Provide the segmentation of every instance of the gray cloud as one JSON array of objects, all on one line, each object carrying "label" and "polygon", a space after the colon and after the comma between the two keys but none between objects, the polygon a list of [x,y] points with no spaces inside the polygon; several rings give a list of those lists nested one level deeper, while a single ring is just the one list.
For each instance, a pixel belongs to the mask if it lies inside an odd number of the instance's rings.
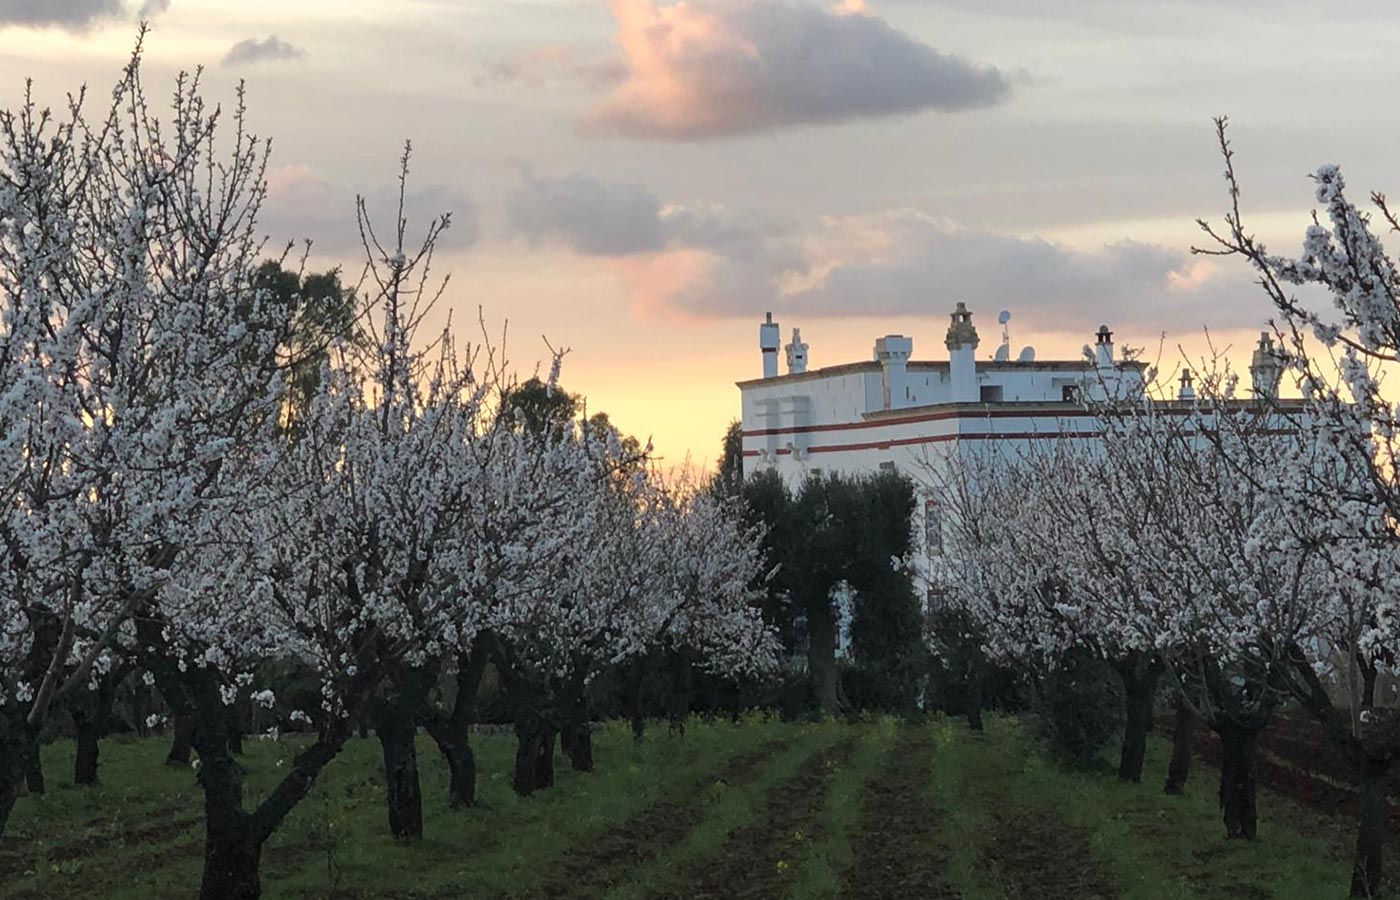
[{"label": "gray cloud", "polygon": [[573,48],[555,45],[546,45],[487,64],[473,82],[478,88],[498,84],[520,84],[535,89],[550,86],[576,87],[588,90],[603,90],[617,86],[627,78],[627,67],[622,62],[614,60],[600,61],[585,57]]},{"label": "gray cloud", "polygon": [[122,0],[0,0],[0,24],[33,27],[51,27],[76,31],[86,30],[102,21],[120,18],[125,12]]},{"label": "gray cloud", "polygon": [[141,21],[148,21],[168,11],[171,4],[171,0],[146,0],[139,9],[137,16]]},{"label": "gray cloud", "polygon": [[[355,264],[364,256],[357,222],[355,200],[357,193],[365,195],[367,208],[381,241],[390,238],[398,199],[397,186],[384,184],[359,192],[355,187],[325,179],[304,166],[285,166],[268,174],[268,196],[260,214],[259,227],[270,239],[271,245],[312,240],[315,253]],[[464,250],[475,243],[479,234],[476,207],[471,197],[458,187],[440,184],[414,185],[412,181],[404,202],[409,226],[408,241],[422,235],[430,218],[451,212],[452,223],[439,244],[442,249]]]},{"label": "gray cloud", "polygon": [[222,60],[224,65],[254,64],[264,62],[287,61],[304,59],[307,55],[305,49],[281,39],[273,34],[264,39],[248,38],[233,45]]},{"label": "gray cloud", "polygon": [[666,309],[709,318],[756,315],[767,309],[806,317],[837,318],[939,314],[959,299],[982,311],[1013,307],[1020,322],[1051,331],[1067,320],[1131,317],[1137,323],[1164,328],[1257,325],[1268,313],[1243,278],[1224,278],[1210,263],[1161,245],[1125,240],[1085,250],[1040,238],[976,230],[910,210],[819,220],[801,229],[715,204],[668,204],[641,185],[600,180],[579,173],[545,178],[522,166],[520,183],[507,202],[512,230],[534,242],[560,244],[580,254],[616,262],[638,308]]},{"label": "gray cloud", "polygon": [[641,186],[599,180],[578,173],[555,178],[539,177],[527,167],[521,167],[521,183],[508,199],[507,212],[510,225],[515,232],[533,241],[554,240],[579,253],[596,256],[625,256],[662,250],[667,243],[660,202],[656,195]]},{"label": "gray cloud", "polygon": [[759,215],[739,215],[720,204],[665,204],[649,189],[632,183],[606,181],[578,173],[557,177],[543,177],[524,166],[520,168],[521,182],[507,200],[507,216],[514,231],[532,241],[555,241],[578,253],[591,256],[624,257],[676,249],[699,249],[739,260],[773,252],[773,243],[784,237],[788,229]]},{"label": "gray cloud", "polygon": [[994,105],[1010,97],[1013,81],[999,70],[936,51],[865,12],[840,12],[784,0],[707,0],[661,7],[652,0],[612,0],[619,23],[618,41],[628,64],[628,78],[592,112],[584,125],[590,130],[647,138],[690,140],[768,131],[789,126],[843,122],[857,118],[908,114],[926,110],[957,111]]}]

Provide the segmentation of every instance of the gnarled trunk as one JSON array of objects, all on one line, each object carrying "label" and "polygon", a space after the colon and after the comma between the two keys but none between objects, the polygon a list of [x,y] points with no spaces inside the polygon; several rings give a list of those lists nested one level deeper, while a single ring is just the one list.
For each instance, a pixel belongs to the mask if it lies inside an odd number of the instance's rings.
[{"label": "gnarled trunk", "polygon": [[578,772],[593,772],[593,757],[590,724],[586,721],[569,723],[560,731],[560,744],[569,759],[572,770]]},{"label": "gnarled trunk", "polygon": [[390,832],[396,839],[420,839],[423,833],[422,814],[422,798],[418,772],[415,743],[416,725],[409,715],[389,713],[378,715],[375,730],[381,744],[385,765],[387,789],[386,796]]},{"label": "gnarled trunk", "polygon": [[1137,651],[1132,651],[1117,665],[1123,682],[1125,698],[1125,726],[1118,773],[1119,780],[1141,783],[1148,736],[1151,732],[1156,685],[1161,672],[1161,666],[1147,654]]},{"label": "gnarled trunk", "polygon": [[37,739],[31,739],[26,742],[24,750],[25,769],[24,774],[26,788],[31,795],[43,795],[46,790],[46,786],[40,749]]},{"label": "gnarled trunk", "polygon": [[456,678],[456,695],[450,715],[444,716],[435,712],[425,718],[424,723],[448,765],[450,774],[449,803],[450,808],[470,807],[476,805],[476,765],[474,753],[470,743],[470,729],[476,718],[477,698],[488,659],[484,646],[473,648],[473,652],[458,655]]},{"label": "gnarled trunk", "polygon": [[974,663],[970,668],[970,673],[968,681],[967,706],[968,724],[971,729],[980,732],[984,730],[983,713],[983,675],[981,666]]},{"label": "gnarled trunk", "polygon": [[213,748],[203,748],[199,778],[205,793],[206,832],[204,865],[199,900],[256,900],[261,896],[260,873],[260,856],[263,842],[254,832],[250,817],[242,808],[242,767],[228,755],[226,739],[223,753]]},{"label": "gnarled trunk", "polygon": [[825,715],[836,716],[841,713],[839,675],[835,657],[838,639],[836,617],[829,598],[823,597],[820,602],[808,603],[808,668],[814,695],[819,708]]},{"label": "gnarled trunk", "polygon": [[0,839],[4,836],[8,819],[19,796],[25,770],[25,745],[27,741],[27,730],[21,717],[17,715],[4,715],[4,711],[0,709]]},{"label": "gnarled trunk", "polygon": [[1185,696],[1178,696],[1175,705],[1175,713],[1173,731],[1173,745],[1164,788],[1165,793],[1175,795],[1183,793],[1189,776],[1193,749],[1194,734],[1198,726],[1198,720]]},{"label": "gnarled trunk", "polygon": [[173,718],[173,730],[172,745],[166,759],[167,765],[189,765],[191,761],[194,735],[194,721],[190,715],[176,714]]},{"label": "gnarled trunk", "polygon": [[1258,726],[1223,719],[1215,726],[1222,745],[1222,764],[1219,797],[1227,838],[1253,840],[1257,835],[1257,807],[1256,803],[1257,771],[1256,767]]},{"label": "gnarled trunk", "polygon": [[74,767],[74,785],[98,785],[99,742],[102,735],[102,728],[88,717],[75,715],[75,741],[76,747]]},{"label": "gnarled trunk", "polygon": [[1379,895],[1382,882],[1382,861],[1387,813],[1385,784],[1392,760],[1388,757],[1376,757],[1358,750],[1358,775],[1360,798],[1360,819],[1349,896],[1371,898]]},{"label": "gnarled trunk", "polygon": [[518,741],[513,782],[513,788],[518,795],[527,796],[539,790],[552,786],[554,782],[553,758],[554,754],[555,731],[542,715],[526,713],[518,716],[515,727]]}]

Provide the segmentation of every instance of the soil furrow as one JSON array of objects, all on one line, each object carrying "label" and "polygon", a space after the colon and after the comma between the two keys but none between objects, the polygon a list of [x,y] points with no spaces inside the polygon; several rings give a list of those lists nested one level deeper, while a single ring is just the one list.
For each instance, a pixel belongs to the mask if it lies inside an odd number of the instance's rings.
[{"label": "soil furrow", "polygon": [[1093,855],[1084,832],[1045,814],[999,815],[983,851],[984,863],[1010,900],[1113,900],[1118,894],[1102,865]]},{"label": "soil furrow", "polygon": [[770,788],[765,795],[759,820],[731,834],[720,850],[697,861],[687,872],[687,886],[679,893],[654,893],[651,900],[708,900],[713,897],[728,900],[767,900],[784,896],[792,880],[793,865],[800,854],[801,843],[820,829],[820,814],[825,800],[826,786],[838,767],[848,761],[855,749],[855,737],[848,736],[836,744],[810,756],[791,777]]},{"label": "soil furrow", "polygon": [[859,832],[853,839],[853,864],[845,874],[842,897],[848,900],[896,900],[900,898],[954,898],[958,896],[945,882],[947,850],[941,839],[938,813],[928,797],[932,737],[926,728],[908,730],[889,752],[880,772],[864,789]]},{"label": "soil furrow", "polygon": [[772,740],[729,760],[715,772],[699,780],[680,797],[660,801],[638,812],[628,819],[607,829],[565,857],[540,889],[537,896],[567,900],[597,897],[623,881],[631,871],[682,841],[705,815],[705,806],[700,802],[702,789],[717,783],[743,783],[755,776],[770,759],[791,743],[791,737]]}]

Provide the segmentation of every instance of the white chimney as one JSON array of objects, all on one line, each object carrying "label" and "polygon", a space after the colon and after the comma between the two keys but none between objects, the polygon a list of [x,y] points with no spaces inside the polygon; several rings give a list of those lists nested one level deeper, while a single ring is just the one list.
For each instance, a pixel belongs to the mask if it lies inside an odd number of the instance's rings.
[{"label": "white chimney", "polygon": [[1113,335],[1107,325],[1101,325],[1096,335],[1095,358],[1097,367],[1101,369],[1114,369],[1114,346],[1112,340]]},{"label": "white chimney", "polygon": [[1263,400],[1278,400],[1279,386],[1283,372],[1283,362],[1270,334],[1266,331],[1261,333],[1258,345],[1254,351],[1250,368],[1254,393],[1257,398]]},{"label": "white chimney", "polygon": [[1177,399],[1183,401],[1191,401],[1196,399],[1196,395],[1193,384],[1193,378],[1191,369],[1187,368],[1182,371]]},{"label": "white chimney", "polygon": [[794,328],[792,334],[792,341],[785,346],[788,372],[790,374],[801,374],[807,371],[807,355],[808,345],[801,340],[800,328]]},{"label": "white chimney", "polygon": [[979,400],[979,395],[975,357],[975,351],[979,343],[977,332],[971,321],[971,314],[967,309],[965,303],[960,301],[951,315],[951,324],[946,335],[946,345],[949,351],[950,369],[950,402],[975,402]]},{"label": "white chimney", "polygon": [[780,325],[773,321],[771,311],[760,326],[759,335],[763,361],[763,378],[773,378],[778,376],[778,351],[780,343]]},{"label": "white chimney", "polygon": [[905,399],[907,363],[912,354],[912,338],[899,335],[890,335],[877,339],[874,350],[875,359],[880,362],[882,367],[883,409],[897,408],[902,405]]}]

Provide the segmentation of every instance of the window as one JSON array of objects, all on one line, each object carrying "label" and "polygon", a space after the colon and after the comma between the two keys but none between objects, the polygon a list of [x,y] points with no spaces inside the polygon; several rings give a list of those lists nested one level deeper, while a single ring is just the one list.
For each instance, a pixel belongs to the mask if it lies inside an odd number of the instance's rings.
[{"label": "window", "polygon": [[893,471],[896,467],[894,461],[882,461],[879,465],[880,470],[885,471]]},{"label": "window", "polygon": [[807,472],[808,476],[814,478],[819,478],[822,474],[822,469],[818,467],[808,468]]},{"label": "window", "polygon": [[980,399],[982,403],[990,403],[1001,402],[1003,399],[1003,387],[1000,385],[985,385],[980,387]]},{"label": "window", "polygon": [[1062,395],[1062,402],[1070,402],[1075,403],[1079,402],[1079,390],[1077,385],[1063,385],[1061,389]]},{"label": "window", "polygon": [[929,557],[943,555],[943,542],[941,512],[937,500],[927,499],[924,504],[924,526],[927,554]]}]

